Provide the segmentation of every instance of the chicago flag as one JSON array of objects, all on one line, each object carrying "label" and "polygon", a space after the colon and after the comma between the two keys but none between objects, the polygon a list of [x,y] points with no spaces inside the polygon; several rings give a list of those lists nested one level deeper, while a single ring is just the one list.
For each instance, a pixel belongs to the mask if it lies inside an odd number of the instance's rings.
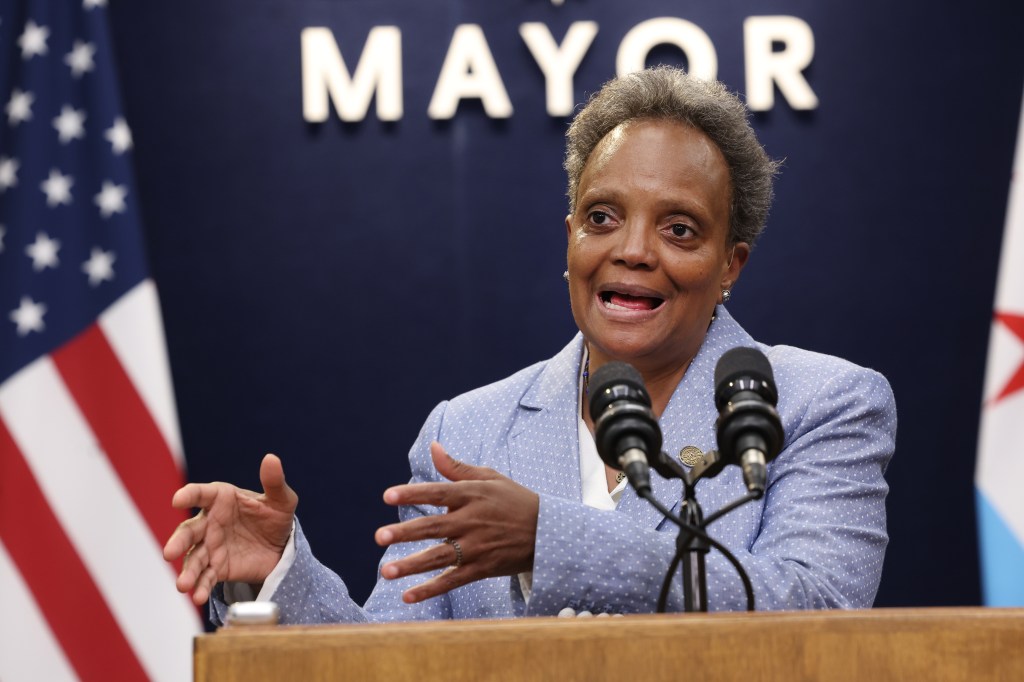
[{"label": "chicago flag", "polygon": [[184,464],[156,291],[147,271],[131,164],[132,136],[120,106],[104,0],[1,0],[0,5],[0,680],[188,680],[191,672],[191,638],[201,629],[198,611],[174,588],[174,569],[162,560],[161,545],[183,516],[168,505],[173,491],[182,484]]},{"label": "chicago flag", "polygon": [[1022,107],[1003,242],[988,357],[976,472],[976,493],[981,551],[983,588],[985,603],[993,606],[1024,606],[1024,494],[1019,483],[1024,479],[1024,109]]}]

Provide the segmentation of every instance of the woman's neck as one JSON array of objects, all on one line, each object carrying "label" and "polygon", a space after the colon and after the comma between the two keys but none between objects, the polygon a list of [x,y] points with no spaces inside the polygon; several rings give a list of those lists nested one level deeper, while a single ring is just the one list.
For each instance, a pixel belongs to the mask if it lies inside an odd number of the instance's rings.
[{"label": "woman's neck", "polygon": [[681,365],[664,371],[647,371],[637,368],[644,380],[645,386],[652,401],[652,408],[655,414],[660,418],[667,406],[671,398],[682,379],[692,359],[692,358]]},{"label": "woman's neck", "polygon": [[[643,379],[645,387],[652,401],[652,410],[660,418],[689,366],[692,360],[692,356],[682,362],[678,361],[659,365],[638,361],[630,362],[637,370]],[[615,359],[606,357],[596,349],[590,347],[587,361],[589,376],[593,377],[598,368]],[[585,414],[586,422],[591,426],[589,414]],[[589,413],[589,409],[585,409],[584,413]]]}]

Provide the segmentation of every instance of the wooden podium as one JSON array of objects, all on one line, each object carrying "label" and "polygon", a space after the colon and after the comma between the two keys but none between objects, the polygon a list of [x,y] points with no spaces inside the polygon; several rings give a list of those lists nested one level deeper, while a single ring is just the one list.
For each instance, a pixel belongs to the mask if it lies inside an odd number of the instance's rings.
[{"label": "wooden podium", "polygon": [[927,609],[880,609],[859,611],[645,615],[616,618],[540,618],[366,625],[235,627],[195,638],[195,682],[254,682],[290,680],[412,680],[417,682],[503,680],[655,680],[730,681],[783,680],[880,682],[886,680],[913,682],[1024,680],[1024,609],[935,608]]}]

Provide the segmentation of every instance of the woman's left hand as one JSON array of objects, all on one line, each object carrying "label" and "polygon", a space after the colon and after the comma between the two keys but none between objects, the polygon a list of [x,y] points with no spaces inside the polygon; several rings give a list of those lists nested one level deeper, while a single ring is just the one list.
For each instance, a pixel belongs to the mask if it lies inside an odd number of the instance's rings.
[{"label": "woman's left hand", "polygon": [[451,482],[407,484],[390,488],[384,492],[384,502],[393,505],[415,505],[424,504],[447,508],[447,513],[427,516],[379,528],[374,537],[380,546],[438,538],[439,544],[382,566],[381,573],[384,578],[393,579],[449,567],[441,574],[404,592],[403,600],[408,603],[416,603],[439,595],[466,584],[486,578],[512,575],[532,570],[539,505],[538,495],[489,468],[475,466],[452,459],[438,442],[433,442],[429,448],[436,470]]}]

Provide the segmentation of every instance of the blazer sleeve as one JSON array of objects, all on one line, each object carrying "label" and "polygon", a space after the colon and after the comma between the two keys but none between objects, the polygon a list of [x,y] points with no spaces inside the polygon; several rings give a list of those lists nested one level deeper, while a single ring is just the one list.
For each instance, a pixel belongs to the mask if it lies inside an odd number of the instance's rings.
[{"label": "blazer sleeve", "polygon": [[[787,427],[787,447],[773,463],[759,532],[743,561],[766,608],[870,608],[877,593],[887,542],[885,499],[889,488],[883,476],[894,450],[897,424],[895,400],[888,382],[877,372],[846,364],[846,370],[830,379],[808,402],[802,418]],[[720,556],[709,557],[709,601],[714,593],[717,608],[736,610],[744,606],[729,584],[734,582]]]},{"label": "blazer sleeve", "polygon": [[[753,503],[716,522],[709,530],[714,537],[721,537],[745,568],[753,584],[757,609],[869,608],[877,591],[886,543],[885,498],[889,488],[882,477],[895,446],[896,416],[894,396],[886,380],[878,373],[843,362],[841,370],[817,390],[786,423],[787,446],[769,468],[769,488],[759,508]],[[542,495],[539,516],[532,591],[527,615],[553,615],[566,606],[595,613],[654,612],[664,576],[675,550],[675,528],[664,522],[657,530],[645,529],[623,514],[592,509],[575,502]],[[746,606],[744,591],[733,567],[714,549],[707,557],[708,602],[710,610],[743,610]],[[682,609],[682,589],[677,575],[672,588],[668,610]]]}]

